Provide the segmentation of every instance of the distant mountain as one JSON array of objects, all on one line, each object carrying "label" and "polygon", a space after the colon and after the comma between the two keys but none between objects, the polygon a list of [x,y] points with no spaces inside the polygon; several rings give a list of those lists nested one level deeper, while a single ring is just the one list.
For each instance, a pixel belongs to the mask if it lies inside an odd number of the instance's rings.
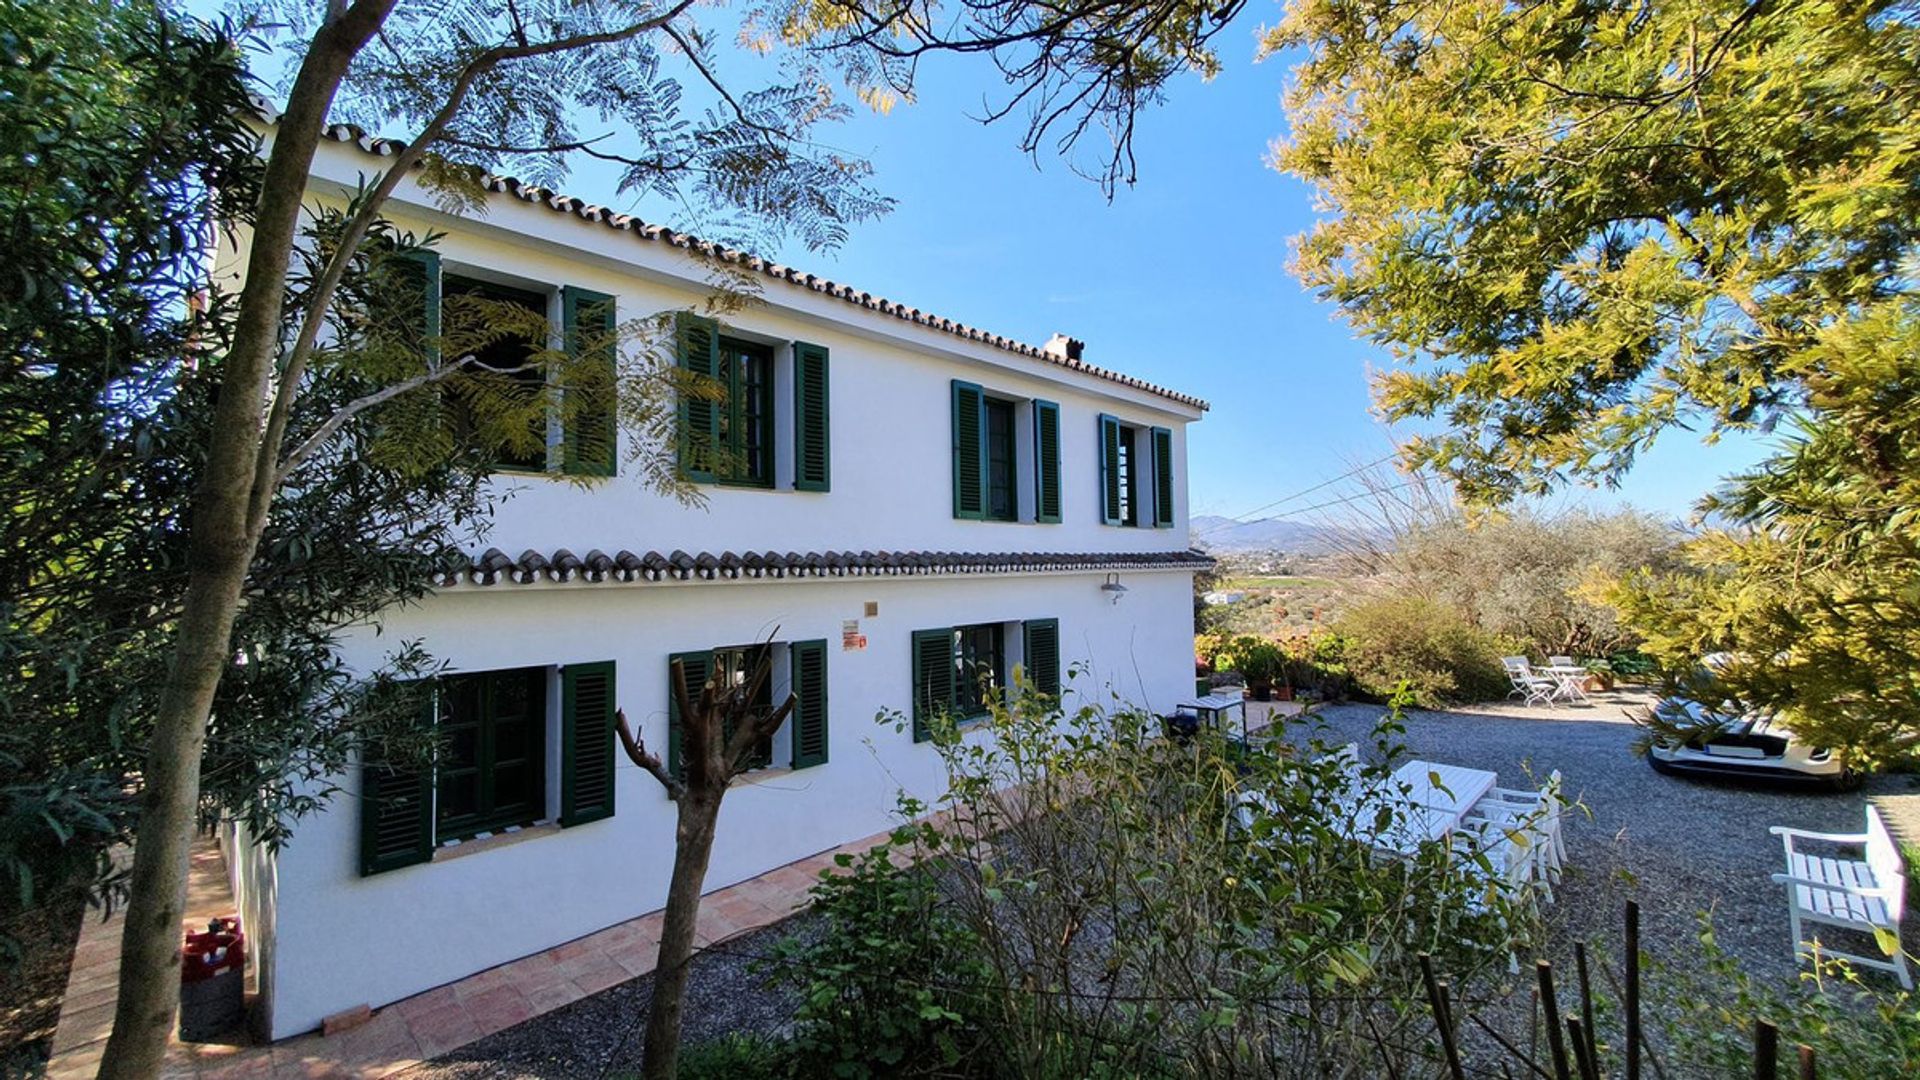
[{"label": "distant mountain", "polygon": [[1278,518],[1242,522],[1216,515],[1202,515],[1190,519],[1190,537],[1193,544],[1215,552],[1276,551],[1303,554],[1326,554],[1337,549],[1336,539],[1341,531],[1325,526]]}]

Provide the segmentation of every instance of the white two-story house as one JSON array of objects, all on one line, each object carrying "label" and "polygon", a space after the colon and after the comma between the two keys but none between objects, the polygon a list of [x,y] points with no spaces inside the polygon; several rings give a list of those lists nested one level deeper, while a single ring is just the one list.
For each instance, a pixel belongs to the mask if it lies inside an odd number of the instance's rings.
[{"label": "white two-story house", "polygon": [[[345,659],[370,671],[398,641],[418,639],[451,669],[436,702],[445,748],[428,776],[363,770],[276,855],[233,839],[231,865],[271,1038],[288,1037],[360,1004],[378,1007],[661,908],[674,847],[674,807],[658,783],[616,751],[612,714],[621,709],[650,747],[675,749],[668,663],[680,656],[693,676],[735,676],[770,650],[775,702],[792,691],[799,707],[726,798],[707,885],[717,889],[890,827],[898,792],[938,796],[941,766],[922,732],[875,722],[880,712],[979,711],[981,679],[1004,686],[1018,664],[1043,688],[1166,712],[1192,691],[1191,576],[1209,560],[1189,550],[1185,428],[1206,410],[1201,400],[1088,364],[1066,338],[1035,348],[541,189],[497,179],[482,211],[451,217],[408,181],[388,208],[396,224],[445,233],[427,267],[428,289],[513,299],[547,312],[560,334],[677,311],[680,360],[727,385],[725,403],[691,402],[680,417],[726,451],[720,468],[692,468],[706,505],[687,506],[619,473],[625,455],[578,455],[557,421],[545,459],[529,458],[495,481],[511,492],[470,567],[447,575],[428,598],[343,635]],[[391,147],[341,126],[323,144],[311,180],[314,199],[337,198],[383,166]],[[696,316],[717,263],[754,275],[762,298],[721,321]],[[573,470],[602,476],[591,486],[568,481]]]}]

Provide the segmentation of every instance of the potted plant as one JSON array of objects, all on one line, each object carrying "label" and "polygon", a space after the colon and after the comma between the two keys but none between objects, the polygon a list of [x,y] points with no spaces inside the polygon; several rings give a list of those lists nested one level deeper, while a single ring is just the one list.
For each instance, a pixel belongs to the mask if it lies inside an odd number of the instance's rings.
[{"label": "potted plant", "polygon": [[1612,690],[1615,684],[1615,672],[1611,664],[1606,659],[1592,659],[1583,664],[1587,672],[1584,689],[1588,692],[1600,692]]},{"label": "potted plant", "polygon": [[1285,657],[1279,646],[1268,640],[1247,638],[1244,645],[1237,645],[1234,652],[1235,666],[1245,678],[1255,701],[1272,701],[1276,680],[1284,674]]}]

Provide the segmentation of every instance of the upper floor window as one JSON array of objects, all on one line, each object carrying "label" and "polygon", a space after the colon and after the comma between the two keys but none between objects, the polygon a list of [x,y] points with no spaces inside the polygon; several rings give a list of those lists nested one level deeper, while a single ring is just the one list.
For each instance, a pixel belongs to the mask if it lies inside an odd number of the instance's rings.
[{"label": "upper floor window", "polygon": [[[431,362],[466,363],[469,392],[448,395],[453,425],[463,439],[482,438],[491,449],[496,467],[531,472],[557,471],[578,475],[613,476],[617,466],[616,309],[614,297],[571,285],[555,289],[527,283],[509,283],[504,276],[481,272],[443,273],[440,256],[429,249],[411,253],[406,262],[420,289],[414,312]],[[448,342],[461,351],[459,356],[439,356]],[[483,395],[476,384],[489,379],[495,384]]]},{"label": "upper floor window", "polygon": [[[544,471],[548,463],[547,374],[537,360],[547,343],[510,333],[487,333],[484,326],[502,319],[500,308],[518,308],[545,320],[550,296],[535,291],[447,273],[442,279],[442,319],[476,323],[470,330],[483,343],[468,352],[478,377],[503,381],[503,396],[521,417],[520,430],[506,432],[497,442],[492,459],[498,467],[526,471]],[[450,403],[458,424],[469,437],[476,423],[469,403],[455,396]],[[479,302],[471,305],[459,304],[460,298]]]},{"label": "upper floor window", "polygon": [[987,517],[994,520],[1013,521],[1018,519],[1018,488],[1015,464],[1016,444],[1014,428],[1015,403],[1002,399],[988,398],[985,403],[986,416],[987,480]]},{"label": "upper floor window", "polygon": [[716,480],[770,488],[774,479],[772,432],[774,426],[773,403],[773,350],[767,346],[722,336],[720,340],[721,379],[726,389],[727,399],[719,409],[717,442],[714,465]]},{"label": "upper floor window", "polygon": [[1021,399],[990,393],[977,384],[956,380],[951,385],[953,516],[962,519],[1058,523],[1060,518],[1059,406],[1053,402]]},{"label": "upper floor window", "polygon": [[1171,429],[1129,425],[1110,415],[1101,414],[1098,425],[1101,472],[1101,521],[1107,525],[1170,527],[1174,524],[1174,481]]},{"label": "upper floor window", "polygon": [[683,312],[677,316],[676,346],[679,365],[699,378],[682,388],[678,414],[680,467],[694,481],[791,490],[828,491],[830,486],[829,387],[828,352],[824,347],[796,341],[787,347],[721,334],[715,321]]}]

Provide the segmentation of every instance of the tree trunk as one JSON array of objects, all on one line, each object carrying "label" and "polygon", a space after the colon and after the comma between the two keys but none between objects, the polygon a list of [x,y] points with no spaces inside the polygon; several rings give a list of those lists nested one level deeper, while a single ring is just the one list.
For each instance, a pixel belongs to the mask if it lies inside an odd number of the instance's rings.
[{"label": "tree trunk", "polygon": [[221,364],[221,384],[203,478],[192,506],[189,577],[166,684],[156,713],[142,773],[143,794],[123,930],[115,1019],[98,1075],[105,1080],[148,1080],[160,1074],[178,998],[181,937],[190,849],[197,823],[201,757],[210,709],[230,654],[232,630],[260,531],[248,525],[257,462],[278,452],[262,454],[261,429],[275,362],[287,276],[308,176],[327,111],[352,58],[384,20],[394,0],[362,0],[317,31],[288,100],[265,170],[232,347]]},{"label": "tree trunk", "polygon": [[698,912],[716,829],[721,792],[687,790],[678,801],[676,846],[646,1033],[643,1064],[643,1080],[672,1080],[676,1076],[685,989],[689,977],[688,964],[693,952]]}]

